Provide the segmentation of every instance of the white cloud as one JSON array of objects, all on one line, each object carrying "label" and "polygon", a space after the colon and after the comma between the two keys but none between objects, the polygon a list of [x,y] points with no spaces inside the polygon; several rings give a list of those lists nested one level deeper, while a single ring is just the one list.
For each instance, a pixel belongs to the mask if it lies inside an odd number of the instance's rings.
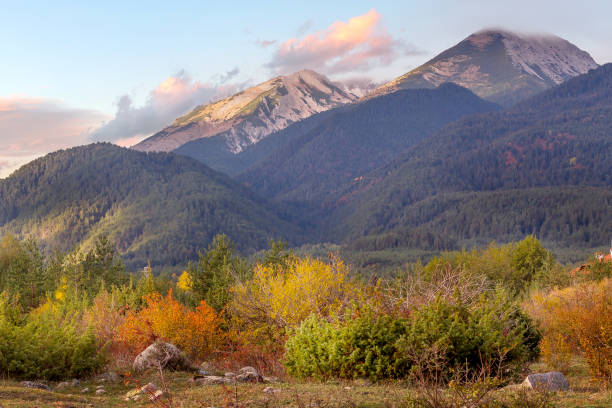
[{"label": "white cloud", "polygon": [[178,117],[186,113],[198,105],[209,102],[213,99],[226,96],[239,90],[245,84],[231,84],[227,83],[239,73],[238,67],[218,76],[221,85],[195,81],[183,71],[167,78],[150,93],[145,103],[141,106],[134,106],[132,99],[128,94],[120,97],[117,103],[117,110],[114,118],[106,122],[92,133],[92,139],[96,141],[110,141],[122,145],[129,146],[158,131],[169,125]]}]

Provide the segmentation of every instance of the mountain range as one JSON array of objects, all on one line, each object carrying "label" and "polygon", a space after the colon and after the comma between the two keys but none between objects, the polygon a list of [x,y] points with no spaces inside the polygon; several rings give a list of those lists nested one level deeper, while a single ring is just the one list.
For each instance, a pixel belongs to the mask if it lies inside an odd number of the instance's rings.
[{"label": "mountain range", "polygon": [[200,106],[130,150],[103,143],[54,152],[25,166],[0,182],[0,232],[37,238],[46,246],[67,249],[80,244],[87,247],[100,232],[111,236],[129,267],[140,267],[150,260],[155,265],[180,265],[193,258],[218,233],[226,233],[241,252],[250,253],[266,246],[270,238],[282,238],[295,245],[311,242],[337,242],[361,252],[401,248],[440,250],[483,243],[519,239],[531,233],[562,248],[588,248],[607,242],[612,225],[612,64],[599,67],[588,54],[559,37],[516,34],[501,30],[486,30],[472,35],[416,69],[360,98],[323,76],[308,70],[276,78],[219,101]]}]

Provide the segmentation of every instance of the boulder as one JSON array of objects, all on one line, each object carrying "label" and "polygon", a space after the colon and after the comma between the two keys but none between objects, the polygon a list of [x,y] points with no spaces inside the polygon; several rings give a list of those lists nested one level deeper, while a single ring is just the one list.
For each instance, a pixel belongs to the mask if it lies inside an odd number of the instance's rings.
[{"label": "boulder", "polygon": [[20,385],[27,388],[39,389],[47,391],[51,391],[51,388],[47,385],[39,382],[29,381],[23,381],[19,383],[21,384]]},{"label": "boulder", "polygon": [[550,372],[546,373],[542,373],[530,374],[522,383],[523,387],[539,390],[556,391],[564,391],[569,390],[569,383],[566,377],[561,372]]},{"label": "boulder", "polygon": [[240,369],[235,379],[239,382],[263,382],[263,378],[258,372],[255,368],[248,366]]},{"label": "boulder", "polygon": [[189,371],[193,370],[191,363],[181,352],[177,347],[172,344],[158,341],[152,344],[148,347],[136,357],[133,363],[133,369],[136,371],[143,371],[149,368],[166,368],[174,370],[185,370]]}]

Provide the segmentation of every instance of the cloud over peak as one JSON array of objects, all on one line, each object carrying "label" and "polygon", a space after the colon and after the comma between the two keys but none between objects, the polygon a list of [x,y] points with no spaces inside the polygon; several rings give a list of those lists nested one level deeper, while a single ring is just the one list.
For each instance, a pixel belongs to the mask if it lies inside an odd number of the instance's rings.
[{"label": "cloud over peak", "polygon": [[326,29],[307,35],[302,38],[291,38],[278,45],[272,59],[266,66],[275,72],[281,73],[291,72],[306,68],[310,68],[328,74],[366,71],[379,65],[391,63],[396,57],[403,55],[414,55],[420,53],[415,47],[393,38],[380,24],[381,17],[377,10],[373,9],[365,14],[351,18],[346,22],[335,22]]},{"label": "cloud over peak", "polygon": [[181,71],[174,75],[167,78],[148,94],[148,98],[142,106],[134,106],[132,98],[128,95],[121,96],[116,104],[117,108],[115,117],[101,126],[92,133],[92,139],[96,141],[109,141],[126,146],[133,145],[141,139],[158,131],[171,123],[178,117],[186,113],[197,105],[208,102],[212,99],[235,92],[240,85],[226,84],[240,72],[237,67],[217,77],[221,85],[217,85],[193,80],[185,71]]}]

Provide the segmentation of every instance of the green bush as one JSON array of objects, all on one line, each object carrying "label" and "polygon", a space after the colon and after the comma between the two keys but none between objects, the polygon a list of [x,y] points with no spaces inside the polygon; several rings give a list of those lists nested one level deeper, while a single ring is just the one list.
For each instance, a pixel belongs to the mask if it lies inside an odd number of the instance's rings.
[{"label": "green bush", "polygon": [[331,377],[346,378],[366,377],[375,380],[402,377],[409,366],[406,358],[398,354],[395,344],[406,332],[407,327],[405,320],[387,316],[366,315],[351,321],[343,326],[337,326],[312,316],[303,322],[293,333],[286,343],[286,351],[285,364],[289,373],[295,377],[326,379]]},{"label": "green bush", "polygon": [[508,377],[518,373],[524,364],[537,356],[540,336],[530,319],[513,303],[504,296],[498,295],[487,298],[470,307],[451,303],[440,297],[416,310],[409,318],[385,316],[366,315],[342,324],[333,324],[310,317],[292,333],[286,344],[285,364],[290,375],[302,378],[351,378],[366,377],[372,380],[409,377],[412,369],[425,370],[423,356],[432,355],[432,350],[437,350],[438,366],[436,375],[450,379],[456,370],[468,370],[476,374],[484,368],[492,369],[491,375]]},{"label": "green bush", "polygon": [[468,370],[476,373],[484,368],[493,371],[491,375],[507,377],[518,374],[525,363],[534,359],[539,354],[538,345],[540,335],[529,317],[521,311],[519,307],[502,294],[488,298],[484,297],[476,304],[469,308],[460,304],[453,304],[439,298],[417,310],[411,317],[411,323],[407,335],[396,344],[398,349],[409,355],[417,356],[427,355],[430,349],[440,350],[443,369],[447,372],[437,373],[449,378],[458,370]]},{"label": "green bush", "polygon": [[0,316],[0,373],[5,376],[23,379],[39,379],[56,380],[81,377],[92,374],[101,368],[105,364],[104,350],[99,345],[94,333],[89,329],[83,329],[76,313],[65,314],[49,307],[43,307],[43,310],[35,310],[28,315],[24,322],[15,322],[5,316]]}]

